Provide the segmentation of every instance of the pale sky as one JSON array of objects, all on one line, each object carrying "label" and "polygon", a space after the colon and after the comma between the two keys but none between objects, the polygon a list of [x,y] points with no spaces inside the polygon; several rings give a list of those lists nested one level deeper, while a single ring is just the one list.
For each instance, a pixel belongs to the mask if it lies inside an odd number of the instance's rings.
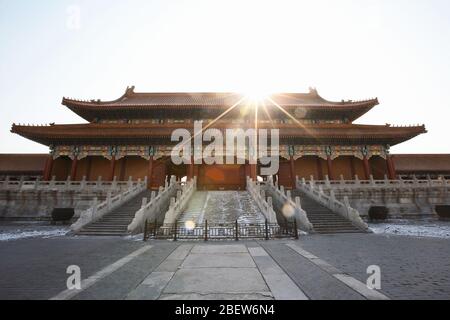
[{"label": "pale sky", "polygon": [[381,104],[356,122],[370,124],[426,124],[429,133],[392,148],[393,153],[450,153],[449,133],[450,119],[450,2],[446,0],[360,0],[256,1],[212,0],[198,1],[100,0],[70,1],[0,0],[0,153],[21,153],[48,152],[48,148],[10,133],[11,123],[81,123],[85,121],[60,104],[63,96],[82,99],[115,99],[122,95],[127,85],[134,85],[139,92],[183,91],[268,91],[306,92],[309,86],[316,87],[321,95],[328,100],[379,98]]}]

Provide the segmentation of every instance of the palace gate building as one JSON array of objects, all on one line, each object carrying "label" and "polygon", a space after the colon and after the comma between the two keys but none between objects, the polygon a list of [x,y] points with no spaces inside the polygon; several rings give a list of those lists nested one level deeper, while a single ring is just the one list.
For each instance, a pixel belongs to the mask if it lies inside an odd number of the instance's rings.
[{"label": "palace gate building", "polygon": [[[177,142],[171,142],[171,133],[178,128],[185,128],[193,132],[194,121],[202,120],[204,126],[221,129],[232,128],[253,128],[255,124],[255,109],[243,95],[235,93],[138,93],[130,86],[121,97],[113,101],[92,100],[86,101],[64,98],[62,104],[88,122],[79,124],[23,125],[13,124],[11,131],[26,138],[49,147],[50,152],[43,161],[42,179],[66,180],[69,176],[73,180],[96,180],[100,177],[104,180],[127,180],[130,175],[135,179],[147,177],[151,188],[162,186],[167,175],[174,175],[180,178],[198,176],[198,189],[219,190],[234,190],[245,189],[246,175],[256,179],[260,169],[258,165],[245,164],[223,165],[190,164],[174,165],[171,160],[171,150]],[[371,175],[376,179],[396,178],[396,164],[389,152],[389,148],[426,132],[424,125],[400,127],[389,125],[361,125],[353,122],[379,104],[377,100],[330,102],[321,97],[314,88],[307,93],[295,93],[273,94],[259,104],[257,121],[258,129],[280,129],[280,166],[277,174],[280,186],[292,187],[295,176],[323,180],[327,176],[331,179],[353,179],[356,175],[361,179],[369,179]]]}]

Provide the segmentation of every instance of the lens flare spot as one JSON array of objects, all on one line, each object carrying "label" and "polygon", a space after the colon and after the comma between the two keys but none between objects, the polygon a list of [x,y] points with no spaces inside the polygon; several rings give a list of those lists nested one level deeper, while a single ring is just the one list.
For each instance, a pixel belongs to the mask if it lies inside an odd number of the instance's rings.
[{"label": "lens flare spot", "polygon": [[191,230],[195,229],[196,225],[195,222],[191,221],[186,221],[185,223],[185,227],[187,230]]},{"label": "lens flare spot", "polygon": [[282,210],[282,214],[287,218],[292,218],[295,214],[295,210],[293,206],[288,203],[287,203],[283,206]]}]

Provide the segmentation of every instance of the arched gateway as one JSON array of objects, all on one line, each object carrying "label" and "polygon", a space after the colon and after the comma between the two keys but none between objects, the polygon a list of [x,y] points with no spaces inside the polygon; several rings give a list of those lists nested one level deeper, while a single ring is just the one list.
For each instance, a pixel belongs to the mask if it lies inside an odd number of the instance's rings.
[{"label": "arched gateway", "polygon": [[362,179],[367,179],[372,175],[376,178],[383,178],[385,174],[394,179],[396,175],[394,164],[389,154],[389,147],[410,139],[426,131],[424,126],[396,127],[389,125],[361,125],[352,123],[378,104],[378,100],[330,102],[324,99],[312,88],[309,93],[294,93],[274,94],[261,101],[250,101],[243,95],[235,93],[136,93],[131,86],[120,99],[112,101],[91,100],[83,101],[64,98],[62,103],[89,123],[64,125],[54,124],[46,126],[12,125],[12,132],[50,147],[50,153],[45,167],[44,178],[48,180],[55,176],[60,180],[67,178],[96,180],[100,177],[105,180],[149,177],[149,188],[157,188],[163,184],[166,175],[174,175],[179,178],[197,176],[199,189],[220,190],[237,190],[245,188],[245,176],[257,177],[263,165],[250,163],[247,157],[245,163],[207,165],[203,163],[174,165],[170,155],[176,143],[170,140],[173,131],[180,128],[186,129],[193,135],[195,121],[203,121],[204,126],[220,130],[253,128],[270,130],[279,129],[279,169],[276,175],[282,185],[291,187],[296,176],[308,178],[323,179],[327,176],[331,179],[352,179],[357,175]]}]

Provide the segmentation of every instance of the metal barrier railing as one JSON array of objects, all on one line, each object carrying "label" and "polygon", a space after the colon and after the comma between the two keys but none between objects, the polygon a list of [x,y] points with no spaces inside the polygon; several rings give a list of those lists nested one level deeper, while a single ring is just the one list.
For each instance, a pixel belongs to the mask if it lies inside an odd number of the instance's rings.
[{"label": "metal barrier railing", "polygon": [[151,239],[171,239],[175,241],[180,240],[234,240],[238,241],[242,239],[263,239],[267,240],[271,239],[290,238],[298,239],[299,235],[296,220],[292,220],[279,224],[268,223],[254,224],[240,223],[236,220],[234,223],[222,224],[208,224],[208,221],[201,225],[190,228],[177,223],[171,224],[158,224],[158,221],[150,222],[146,221],[144,229],[144,241]]}]

